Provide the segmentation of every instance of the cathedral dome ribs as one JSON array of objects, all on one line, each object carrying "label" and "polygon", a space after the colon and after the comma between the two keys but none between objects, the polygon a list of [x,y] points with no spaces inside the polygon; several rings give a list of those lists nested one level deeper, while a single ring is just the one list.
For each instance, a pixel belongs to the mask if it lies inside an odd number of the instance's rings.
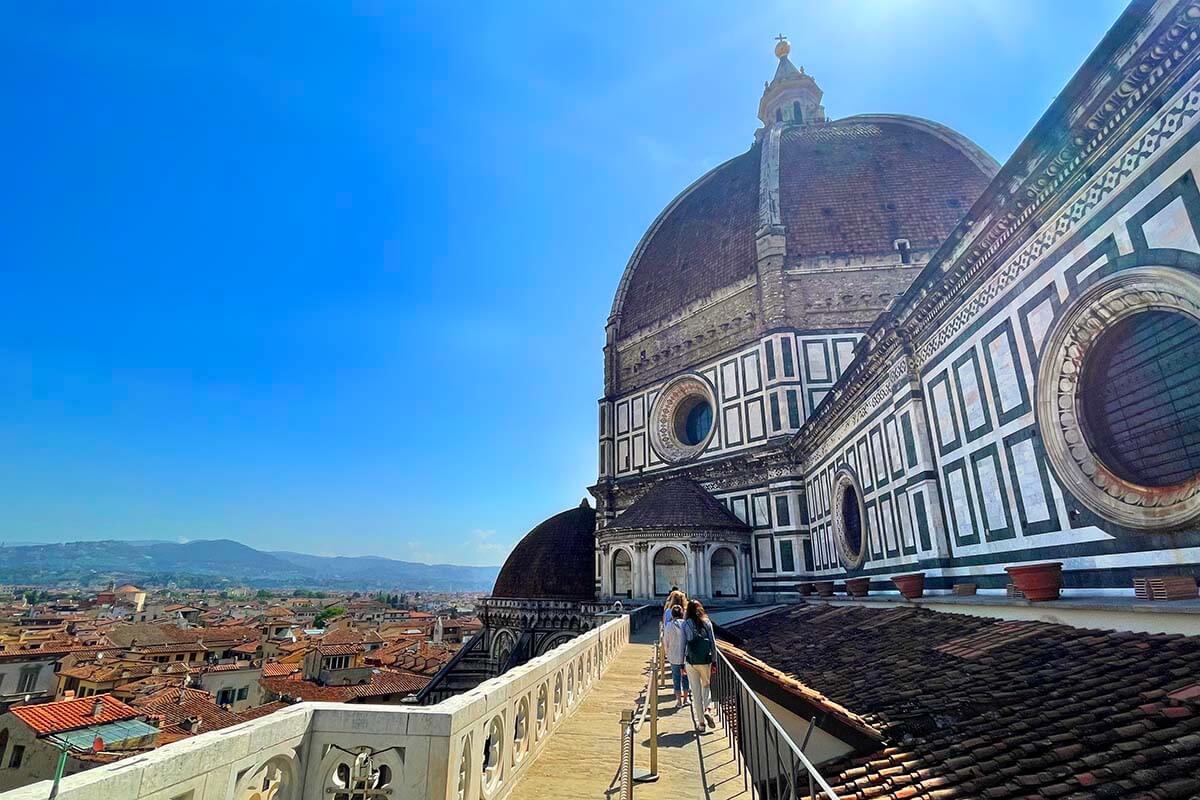
[{"label": "cathedral dome ribs", "polygon": [[[743,333],[751,335],[784,319],[794,327],[803,315],[793,291],[780,289],[779,272],[843,272],[827,288],[815,279],[800,291],[800,302],[829,303],[835,311],[849,296],[855,305],[881,309],[911,278],[915,270],[905,271],[903,284],[853,272],[858,268],[890,270],[923,263],[946,238],[997,172],[997,163],[972,141],[943,125],[915,117],[887,114],[859,115],[831,121],[824,115],[823,93],[812,77],[789,60],[790,46],[784,39],[777,48],[778,67],[762,96],[758,114],[763,125],[750,149],[708,172],[676,197],[651,225],[631,257],[617,291],[609,321],[617,342],[653,337],[662,341],[642,342],[622,357],[622,367],[633,370],[634,363],[695,346],[698,332],[707,340],[733,318],[754,320]],[[735,291],[757,284],[759,297],[749,304],[734,297]],[[781,301],[792,306],[782,316],[777,307]],[[854,326],[865,327],[870,321],[855,317]]]}]

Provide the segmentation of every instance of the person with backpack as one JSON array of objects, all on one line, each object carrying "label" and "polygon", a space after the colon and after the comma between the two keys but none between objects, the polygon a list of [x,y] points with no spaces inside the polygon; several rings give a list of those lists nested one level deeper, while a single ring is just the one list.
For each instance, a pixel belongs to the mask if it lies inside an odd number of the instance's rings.
[{"label": "person with backpack", "polygon": [[711,698],[710,684],[712,670],[716,663],[716,639],[712,624],[700,602],[693,599],[688,602],[683,629],[686,646],[685,656],[687,673],[692,694],[693,715],[697,733],[706,733],[715,727],[715,720],[708,708]]},{"label": "person with backpack", "polygon": [[685,643],[683,630],[684,622],[684,611],[681,605],[677,604],[671,607],[671,619],[664,625],[663,640],[665,657],[670,667],[677,708],[682,706],[687,702],[690,689],[689,682],[685,667]]}]

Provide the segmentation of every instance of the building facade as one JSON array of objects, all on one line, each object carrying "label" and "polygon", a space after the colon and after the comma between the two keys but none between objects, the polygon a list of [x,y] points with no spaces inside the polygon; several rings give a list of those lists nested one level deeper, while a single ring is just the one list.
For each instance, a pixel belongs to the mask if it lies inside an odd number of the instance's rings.
[{"label": "building facade", "polygon": [[[1144,3],[1132,5],[1002,169],[967,138],[934,122],[892,114],[828,120],[815,79],[791,63],[786,40],[777,46],[778,67],[759,104],[760,127],[749,150],[704,175],[666,208],[639,243],[620,282],[606,329],[604,397],[600,400],[596,585],[601,597],[656,597],[681,580],[691,595],[720,600],[716,574],[745,574],[753,597],[786,596],[806,581],[869,577],[887,586],[892,575],[923,571],[933,591],[970,579],[984,591],[1005,589],[1007,565],[1062,561],[1067,589],[1132,593],[1133,577],[1192,571],[1200,559],[1200,422],[1197,348],[1200,344],[1200,202],[1195,180],[1197,84],[1193,44],[1200,21],[1192,3]],[[713,549],[708,533],[622,525],[665,481],[693,481],[745,526],[744,541]]]}]

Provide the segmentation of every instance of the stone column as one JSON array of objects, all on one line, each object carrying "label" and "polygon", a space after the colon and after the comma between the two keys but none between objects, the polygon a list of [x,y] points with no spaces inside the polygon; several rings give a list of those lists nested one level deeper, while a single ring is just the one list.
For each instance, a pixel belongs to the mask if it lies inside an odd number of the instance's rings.
[{"label": "stone column", "polygon": [[743,598],[749,600],[753,598],[752,579],[753,568],[751,546],[748,544],[743,544],[740,549],[741,557],[739,567],[739,580],[742,581],[743,590],[742,594]]},{"label": "stone column", "polygon": [[633,561],[636,577],[634,585],[634,595],[643,599],[653,597],[653,572],[648,553],[649,546],[648,542],[637,542],[634,546],[634,557]]},{"label": "stone column", "polygon": [[611,555],[611,547],[607,544],[599,545],[600,579],[600,595],[602,598],[612,596],[615,591],[615,587],[613,583]]},{"label": "stone column", "polygon": [[696,596],[709,600],[712,596],[711,577],[709,573],[709,568],[705,554],[705,546],[703,542],[689,542],[689,558],[694,562],[696,571]]}]

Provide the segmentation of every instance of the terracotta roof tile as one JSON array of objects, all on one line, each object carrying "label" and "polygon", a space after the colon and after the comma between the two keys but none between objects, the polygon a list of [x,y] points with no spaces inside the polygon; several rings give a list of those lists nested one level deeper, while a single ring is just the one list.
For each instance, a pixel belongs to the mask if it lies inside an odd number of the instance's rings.
[{"label": "terracotta roof tile", "polygon": [[367,683],[351,686],[323,686],[314,682],[292,678],[265,677],[259,682],[267,691],[282,697],[296,698],[302,701],[347,702],[352,700],[396,694],[411,694],[417,692],[429,683],[431,677],[398,670],[375,670]]},{"label": "terracotta roof tile", "polygon": [[[99,724],[137,718],[140,712],[110,695],[98,695],[89,697],[13,708],[9,711],[23,721],[39,735],[53,734]],[[93,710],[97,701],[101,704],[100,714],[94,715]]]},{"label": "terracotta roof tile", "polygon": [[297,665],[277,662],[271,662],[263,666],[263,673],[264,677],[276,677],[285,676],[299,671],[300,667]]},{"label": "terracotta roof tile", "polygon": [[739,519],[696,482],[688,478],[669,478],[655,484],[607,526],[606,530],[614,530],[640,528],[665,528],[706,529],[749,531],[750,527]]},{"label": "terracotta roof tile", "polygon": [[789,127],[782,136],[780,158],[780,213],[787,230],[788,258],[832,255],[893,253],[896,238],[907,238],[915,251],[938,247],[989,183],[989,177],[958,148],[931,133],[900,122],[847,120],[820,126]]},{"label": "terracotta roof tile", "polygon": [[759,199],[760,148],[756,143],[749,151],[715,168],[689,188],[658,221],[648,236],[633,268],[622,309],[621,335],[625,336],[753,273],[755,268],[755,237]]},{"label": "terracotta roof tile", "polygon": [[1200,669],[1200,638],[1092,631],[1038,622],[1012,622],[913,608],[889,610],[804,604],[759,616],[733,629],[743,640],[746,651],[875,726],[893,747],[824,764],[821,772],[841,797],[885,797],[902,786],[916,788],[918,796],[945,798],[993,798],[1098,796],[1193,797],[1200,788],[1189,784],[1200,771],[1200,719],[1189,700]]},{"label": "terracotta roof tile", "polygon": [[170,687],[148,698],[135,701],[134,706],[144,712],[161,717],[164,721],[164,729],[183,726],[186,721],[192,718],[199,718],[201,723],[199,733],[231,726],[243,721],[238,715],[215,704],[212,694],[198,689]]},{"label": "terracotta roof tile", "polygon": [[243,721],[250,721],[289,707],[289,704],[281,701],[275,701],[240,712],[238,715]]}]

